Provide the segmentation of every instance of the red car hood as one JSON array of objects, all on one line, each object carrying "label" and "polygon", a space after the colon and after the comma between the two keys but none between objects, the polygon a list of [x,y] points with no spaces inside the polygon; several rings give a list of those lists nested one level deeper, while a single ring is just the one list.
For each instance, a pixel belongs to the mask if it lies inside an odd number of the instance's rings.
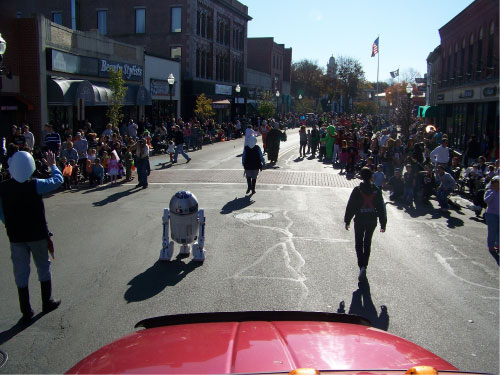
[{"label": "red car hood", "polygon": [[220,373],[288,372],[294,369],[308,367],[320,370],[370,370],[383,369],[406,370],[418,365],[432,366],[439,370],[457,370],[454,366],[432,353],[415,344],[387,332],[363,325],[328,321],[307,320],[303,321],[291,320],[250,320],[248,321],[236,321],[178,324],[141,330],[124,337],[98,350],[70,369],[67,373],[161,373],[180,374],[207,373],[211,374]]}]

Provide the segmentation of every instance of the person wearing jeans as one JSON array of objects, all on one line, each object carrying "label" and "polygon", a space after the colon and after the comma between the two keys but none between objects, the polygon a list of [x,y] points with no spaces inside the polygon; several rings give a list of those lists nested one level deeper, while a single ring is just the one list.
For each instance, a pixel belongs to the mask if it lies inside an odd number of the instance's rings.
[{"label": "person wearing jeans", "polygon": [[437,179],[440,183],[438,188],[436,192],[436,197],[438,201],[442,211],[446,211],[449,207],[448,202],[448,197],[455,187],[455,181],[453,177],[449,173],[445,171],[445,167],[442,165],[438,165],[437,170]]},{"label": "person wearing jeans", "polygon": [[499,252],[499,207],[500,203],[499,194],[499,187],[500,177],[496,176],[491,179],[489,184],[487,185],[484,196],[484,200],[487,205],[485,216],[488,228],[487,243],[490,252]]},{"label": "person wearing jeans", "polygon": [[183,151],[184,137],[182,131],[181,131],[179,126],[177,125],[175,128],[174,140],[175,142],[175,151],[173,163],[177,163],[178,154],[181,153],[181,155],[188,161],[185,163],[189,163],[192,159]]},{"label": "person wearing jeans", "polygon": [[141,187],[145,190],[148,186],[148,176],[150,172],[149,155],[149,148],[144,138],[141,138],[138,143],[134,146],[136,151],[136,164],[138,179],[138,183],[135,187]]}]

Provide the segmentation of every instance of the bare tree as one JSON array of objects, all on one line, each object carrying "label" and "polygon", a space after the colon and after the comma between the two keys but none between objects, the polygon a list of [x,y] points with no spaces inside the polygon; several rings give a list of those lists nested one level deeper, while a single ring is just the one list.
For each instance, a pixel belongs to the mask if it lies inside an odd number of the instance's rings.
[{"label": "bare tree", "polygon": [[[338,78],[341,89],[343,94],[346,99],[346,103],[350,103],[350,100],[356,98],[361,85],[365,80],[364,72],[361,64],[358,60],[352,57],[347,57],[341,56],[337,58],[338,68]],[[351,112],[351,108],[347,107],[347,112]]]},{"label": "bare tree", "polygon": [[406,82],[413,84],[415,84],[415,78],[421,77],[421,74],[417,70],[413,68],[409,68],[402,72],[401,75],[400,80]]}]

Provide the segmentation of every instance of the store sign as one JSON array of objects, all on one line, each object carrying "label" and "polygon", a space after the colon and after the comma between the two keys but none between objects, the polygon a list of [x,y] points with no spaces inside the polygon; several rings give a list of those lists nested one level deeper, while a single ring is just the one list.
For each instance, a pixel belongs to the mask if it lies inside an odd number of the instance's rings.
[{"label": "store sign", "polygon": [[99,77],[109,77],[109,70],[111,69],[118,70],[122,70],[122,75],[124,80],[142,81],[143,71],[143,67],[140,65],[117,62],[103,59],[99,59]]},{"label": "store sign", "polygon": [[232,86],[216,84],[215,87],[215,94],[226,95],[232,95]]},{"label": "store sign", "polygon": [[444,100],[444,94],[440,94],[438,95],[437,96],[437,100]]},{"label": "store sign", "polygon": [[[168,81],[163,80],[151,79],[150,82],[150,89],[151,95],[156,96],[170,96],[170,86],[168,82]],[[174,90],[172,87],[172,94],[174,94]]]},{"label": "store sign", "polygon": [[66,73],[93,76],[98,76],[98,60],[95,58],[75,55],[57,50],[47,49],[47,70],[57,71]]},{"label": "store sign", "polygon": [[491,96],[495,96],[497,93],[497,87],[488,87],[483,89],[483,95],[486,97]]}]

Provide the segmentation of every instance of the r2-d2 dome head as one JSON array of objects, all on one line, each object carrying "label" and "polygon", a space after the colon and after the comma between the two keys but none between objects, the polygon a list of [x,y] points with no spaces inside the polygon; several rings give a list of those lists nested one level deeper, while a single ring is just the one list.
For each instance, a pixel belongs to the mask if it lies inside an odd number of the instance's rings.
[{"label": "r2-d2 dome head", "polygon": [[188,191],[179,191],[171,198],[169,206],[171,214],[171,221],[170,225],[171,231],[171,236],[174,241],[180,244],[188,244],[192,243],[197,239],[198,227],[199,223],[197,215],[198,211],[198,201],[194,194]]}]

